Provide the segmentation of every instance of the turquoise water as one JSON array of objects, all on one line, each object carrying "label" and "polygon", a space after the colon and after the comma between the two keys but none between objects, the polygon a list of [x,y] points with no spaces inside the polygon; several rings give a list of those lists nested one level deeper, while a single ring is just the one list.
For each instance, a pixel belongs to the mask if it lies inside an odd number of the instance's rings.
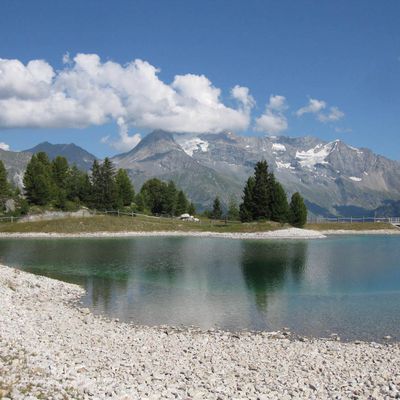
[{"label": "turquoise water", "polygon": [[31,272],[82,285],[88,291],[82,301],[95,312],[126,320],[148,325],[171,324],[197,325],[203,328],[218,327],[231,330],[247,329],[272,330],[288,327],[298,334],[321,336],[337,333],[347,340],[356,338],[378,340],[387,335],[400,339],[400,237],[376,236],[343,236],[311,241],[257,241],[185,237],[169,238],[57,239],[0,239],[0,262]]}]

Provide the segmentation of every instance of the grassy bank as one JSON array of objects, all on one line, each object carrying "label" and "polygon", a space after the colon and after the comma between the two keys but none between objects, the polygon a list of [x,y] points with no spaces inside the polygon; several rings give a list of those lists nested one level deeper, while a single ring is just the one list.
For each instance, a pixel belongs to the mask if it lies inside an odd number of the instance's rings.
[{"label": "grassy bank", "polygon": [[205,231],[227,233],[225,232],[254,232],[269,231],[284,228],[282,224],[271,222],[245,223],[235,222],[211,221],[206,219],[199,222],[188,222],[165,218],[154,218],[142,216],[131,217],[127,216],[94,216],[83,218],[68,218],[45,221],[25,222],[12,223],[8,222],[4,222],[0,223],[0,232],[17,233],[42,232],[49,233],[73,233],[96,232],[115,232],[128,231],[132,232],[149,231],[194,231],[203,232]]}]

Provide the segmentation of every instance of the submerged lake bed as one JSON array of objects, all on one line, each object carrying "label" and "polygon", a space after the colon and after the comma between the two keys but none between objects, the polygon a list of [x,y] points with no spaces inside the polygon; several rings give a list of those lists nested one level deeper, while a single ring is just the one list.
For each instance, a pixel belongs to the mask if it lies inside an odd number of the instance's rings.
[{"label": "submerged lake bed", "polygon": [[140,324],[153,325],[194,325],[204,329],[216,327],[229,330],[276,330],[286,327],[300,335],[324,337],[336,332],[344,339],[382,340],[383,336],[390,335],[395,339],[400,339],[400,237],[373,235],[369,236],[340,236],[319,240],[295,240],[263,241],[184,237],[44,239],[0,239],[0,263],[38,274],[82,285],[87,292],[81,301],[96,313]]}]

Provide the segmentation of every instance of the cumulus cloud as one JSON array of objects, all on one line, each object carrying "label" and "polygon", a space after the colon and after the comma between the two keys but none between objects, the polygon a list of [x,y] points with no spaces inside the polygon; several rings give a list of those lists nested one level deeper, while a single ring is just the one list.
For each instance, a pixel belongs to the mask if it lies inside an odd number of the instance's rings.
[{"label": "cumulus cloud", "polygon": [[93,125],[100,125],[113,121],[123,121],[124,128],[120,126],[120,146],[127,146],[136,143],[140,139],[138,135],[128,136],[128,129],[162,129],[179,132],[218,132],[222,130],[232,130],[241,131],[247,129],[250,123],[250,116],[254,101],[246,87],[236,86],[231,90],[231,95],[238,103],[236,107],[229,107],[222,102],[220,89],[215,87],[209,79],[203,75],[188,74],[175,76],[172,83],[166,83],[159,78],[159,69],[145,61],[137,59],[125,65],[110,61],[102,62],[97,54],[77,54],[72,60],[67,53],[63,58],[64,68],[57,72],[44,60],[33,60],[25,65],[17,60],[0,59],[0,128],[81,128]]},{"label": "cumulus cloud", "polygon": [[321,113],[318,115],[318,119],[322,122],[332,122],[337,121],[344,117],[345,114],[340,110],[339,111],[338,107],[330,107],[329,112],[330,113],[324,113],[326,114]]},{"label": "cumulus cloud", "polygon": [[316,114],[326,108],[326,102],[322,100],[319,100],[310,98],[309,101],[308,105],[305,106],[297,110],[296,113],[297,116],[301,116],[308,113]]},{"label": "cumulus cloud", "polygon": [[327,108],[327,104],[325,101],[316,99],[310,98],[309,103],[305,106],[301,108],[296,111],[296,115],[299,117],[305,114],[314,114],[319,121],[324,122],[332,122],[337,121],[343,118],[345,114],[337,107],[333,106],[329,108],[328,112],[322,112]]},{"label": "cumulus cloud", "polygon": [[9,151],[10,150],[10,146],[7,144],[3,142],[0,142],[0,149],[3,150]]},{"label": "cumulus cloud", "polygon": [[128,127],[125,122],[123,118],[118,118],[117,123],[119,127],[119,139],[114,141],[110,139],[110,136],[106,136],[101,139],[101,142],[109,145],[118,151],[123,152],[129,151],[135,147],[141,140],[141,135],[138,133],[130,136],[128,132]]},{"label": "cumulus cloud", "polygon": [[256,119],[255,124],[255,130],[263,132],[270,134],[279,134],[288,129],[288,124],[287,119],[284,113],[288,108],[285,96],[275,95],[271,95],[265,111],[261,116]]}]

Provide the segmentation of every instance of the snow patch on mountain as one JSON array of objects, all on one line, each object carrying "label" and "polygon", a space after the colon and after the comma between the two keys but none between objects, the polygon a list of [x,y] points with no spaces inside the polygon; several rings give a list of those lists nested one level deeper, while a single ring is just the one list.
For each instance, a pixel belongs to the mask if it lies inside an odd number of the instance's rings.
[{"label": "snow patch on mountain", "polygon": [[272,146],[272,150],[275,150],[281,152],[285,152],[286,150],[286,148],[283,144],[279,143],[273,143]]},{"label": "snow patch on mountain", "polygon": [[319,144],[313,148],[305,151],[296,151],[296,159],[299,160],[300,166],[311,169],[315,167],[316,164],[328,164],[326,157],[335,149],[337,145],[337,141],[331,142],[324,145],[323,144]]},{"label": "snow patch on mountain", "polygon": [[353,181],[358,182],[362,181],[362,178],[350,176],[349,179]]},{"label": "snow patch on mountain", "polygon": [[189,156],[193,156],[193,152],[198,151],[207,152],[208,150],[209,143],[208,142],[197,137],[194,138],[190,139],[189,139],[179,143],[182,148]]},{"label": "snow patch on mountain", "polygon": [[291,163],[284,163],[277,160],[275,162],[278,169],[293,169],[295,168],[291,166]]}]

